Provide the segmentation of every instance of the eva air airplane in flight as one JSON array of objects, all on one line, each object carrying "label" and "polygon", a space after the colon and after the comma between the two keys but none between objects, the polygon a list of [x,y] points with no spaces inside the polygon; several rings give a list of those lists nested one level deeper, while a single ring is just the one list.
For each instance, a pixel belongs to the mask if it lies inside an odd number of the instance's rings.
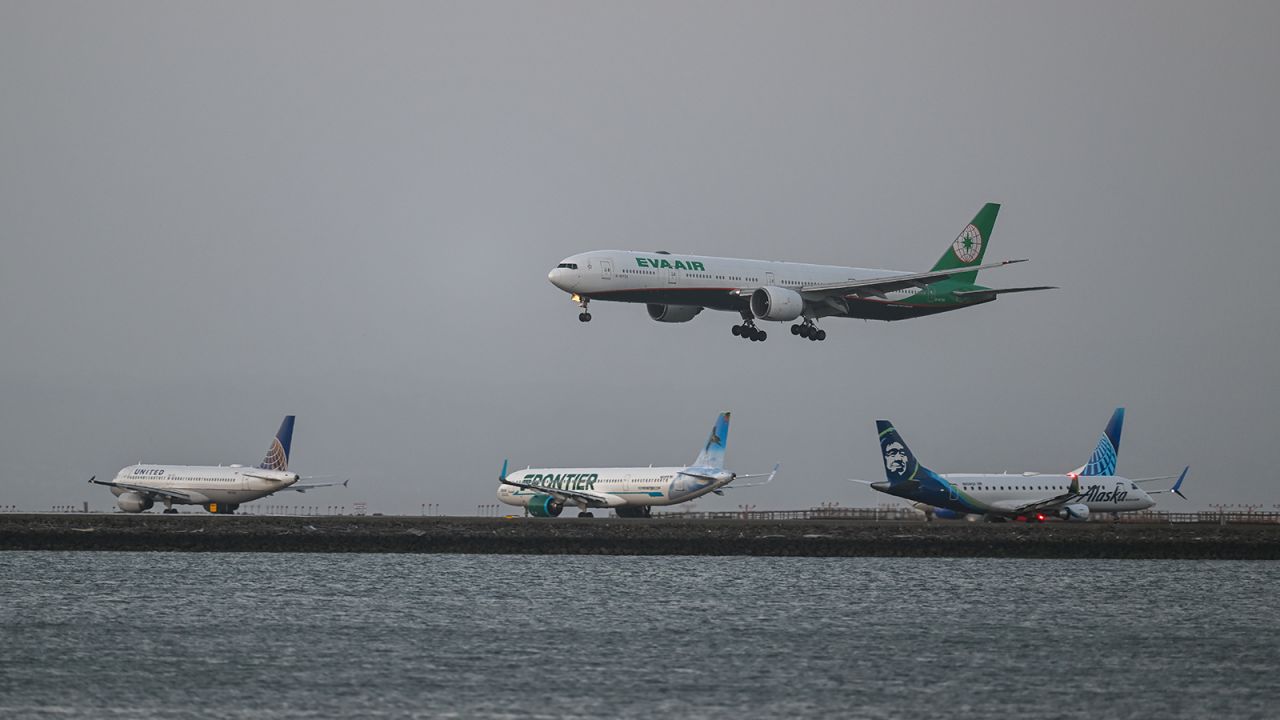
[{"label": "eva air airplane in flight", "polygon": [[[621,518],[644,518],[650,516],[652,506],[671,505],[689,501],[710,493],[720,494],[733,480],[765,476],[764,474],[739,475],[723,468],[730,417],[729,411],[720,414],[707,441],[692,465],[679,467],[557,468],[528,469],[508,474],[505,460],[499,478],[498,499],[505,504],[524,507],[529,515],[537,517],[558,517],[567,504],[579,507],[579,517],[593,517],[590,508],[611,508]],[[771,482],[779,468],[776,464],[763,482],[734,487],[750,487]]]},{"label": "eva air airplane in flight", "polygon": [[765,341],[768,332],[755,326],[757,321],[791,322],[791,334],[812,340],[824,340],[827,333],[816,325],[821,317],[843,317],[892,321],[939,313],[991,302],[1000,294],[1050,289],[1046,286],[994,289],[975,284],[978,271],[1024,261],[1014,260],[981,264],[1000,206],[991,202],[983,207],[929,272],[912,272],[768,261],[611,250],[591,251],[566,258],[548,273],[550,282],[571,295],[581,308],[580,321],[590,321],[589,303],[592,299],[646,304],[649,317],[658,322],[688,322],[706,308],[739,313],[743,324],[732,326],[733,335],[754,341]]},{"label": "eva air airplane in flight", "polygon": [[1045,521],[1049,516],[1074,521],[1087,520],[1091,514],[1101,512],[1127,512],[1147,509],[1156,504],[1151,495],[1172,491],[1185,499],[1180,489],[1189,469],[1185,468],[1169,490],[1143,491],[1138,483],[1172,479],[1173,475],[1133,480],[1115,475],[1125,408],[1116,408],[1088,462],[1074,471],[1063,474],[1043,474],[1032,472],[1017,474],[938,474],[919,463],[897,430],[886,420],[876,421],[887,481],[874,482],[860,481],[881,492],[910,500],[929,517],[955,518],[973,514],[996,520]]}]

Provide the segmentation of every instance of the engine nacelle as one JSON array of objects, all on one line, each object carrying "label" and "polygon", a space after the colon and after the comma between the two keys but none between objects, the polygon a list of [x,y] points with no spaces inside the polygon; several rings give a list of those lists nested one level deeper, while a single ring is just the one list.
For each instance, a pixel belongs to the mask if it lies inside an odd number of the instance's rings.
[{"label": "engine nacelle", "polygon": [[117,505],[122,511],[132,513],[138,513],[151,509],[155,502],[148,496],[133,491],[123,493],[117,497]]},{"label": "engine nacelle", "polygon": [[562,512],[564,507],[562,503],[558,502],[554,496],[546,494],[536,494],[530,497],[526,506],[531,516],[538,517],[558,517]]},{"label": "engine nacelle", "polygon": [[800,294],[792,290],[774,286],[760,287],[751,294],[749,303],[751,312],[757,319],[775,321],[789,321],[797,319],[802,315],[804,308],[804,301]]},{"label": "engine nacelle", "polygon": [[701,312],[703,308],[699,306],[675,305],[655,304],[651,303],[646,305],[649,317],[657,322],[674,323],[688,322]]},{"label": "engine nacelle", "polygon": [[1088,505],[1079,503],[1066,505],[1057,512],[1062,519],[1070,521],[1084,521],[1088,519],[1090,512]]}]

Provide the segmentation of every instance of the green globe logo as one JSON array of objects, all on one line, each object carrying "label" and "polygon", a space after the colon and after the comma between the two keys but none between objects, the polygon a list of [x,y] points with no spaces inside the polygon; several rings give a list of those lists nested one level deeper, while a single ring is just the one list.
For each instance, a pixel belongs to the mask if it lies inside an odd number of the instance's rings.
[{"label": "green globe logo", "polygon": [[982,246],[982,236],[976,227],[970,223],[956,239],[953,244],[953,251],[956,257],[963,263],[970,263],[978,259]]}]

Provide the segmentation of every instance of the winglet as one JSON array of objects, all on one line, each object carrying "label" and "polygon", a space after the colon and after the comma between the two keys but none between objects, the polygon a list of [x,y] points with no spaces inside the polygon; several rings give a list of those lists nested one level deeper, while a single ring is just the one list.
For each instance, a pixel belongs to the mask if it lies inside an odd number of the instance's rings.
[{"label": "winglet", "polygon": [[506,483],[508,464],[508,459],[504,458],[502,469],[499,478],[499,482]]},{"label": "winglet", "polygon": [[1189,465],[1184,468],[1184,469],[1171,489],[1171,491],[1186,500],[1189,499],[1181,492],[1180,488],[1189,470]]},{"label": "winglet", "polygon": [[95,473],[88,481],[88,483],[93,484],[94,484],[96,479],[96,475]]}]

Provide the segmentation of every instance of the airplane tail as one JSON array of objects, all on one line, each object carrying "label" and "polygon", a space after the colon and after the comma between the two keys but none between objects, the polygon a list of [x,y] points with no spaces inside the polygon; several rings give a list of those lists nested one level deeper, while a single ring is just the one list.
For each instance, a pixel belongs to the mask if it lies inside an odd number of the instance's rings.
[{"label": "airplane tail", "polygon": [[288,462],[295,419],[295,415],[288,415],[283,420],[259,468],[263,469],[284,471],[288,469]]},{"label": "airplane tail", "polygon": [[730,417],[730,412],[726,411],[720,414],[706,443],[694,463],[693,467],[723,468]]},{"label": "airplane tail", "polygon": [[891,486],[915,480],[919,477],[932,474],[930,470],[919,463],[916,457],[909,449],[902,437],[888,420],[876,420],[886,477]]},{"label": "airplane tail", "polygon": [[1118,460],[1118,453],[1124,419],[1125,409],[1121,407],[1115,409],[1092,455],[1087,463],[1073,472],[1080,476],[1111,476],[1115,475]]},{"label": "airplane tail", "polygon": [[[948,270],[970,266],[981,265],[1000,206],[996,203],[987,203],[961,232],[949,248],[933,267],[933,271]],[[976,282],[977,270],[971,273],[960,273],[952,276],[955,280],[965,283],[972,284]]]}]

